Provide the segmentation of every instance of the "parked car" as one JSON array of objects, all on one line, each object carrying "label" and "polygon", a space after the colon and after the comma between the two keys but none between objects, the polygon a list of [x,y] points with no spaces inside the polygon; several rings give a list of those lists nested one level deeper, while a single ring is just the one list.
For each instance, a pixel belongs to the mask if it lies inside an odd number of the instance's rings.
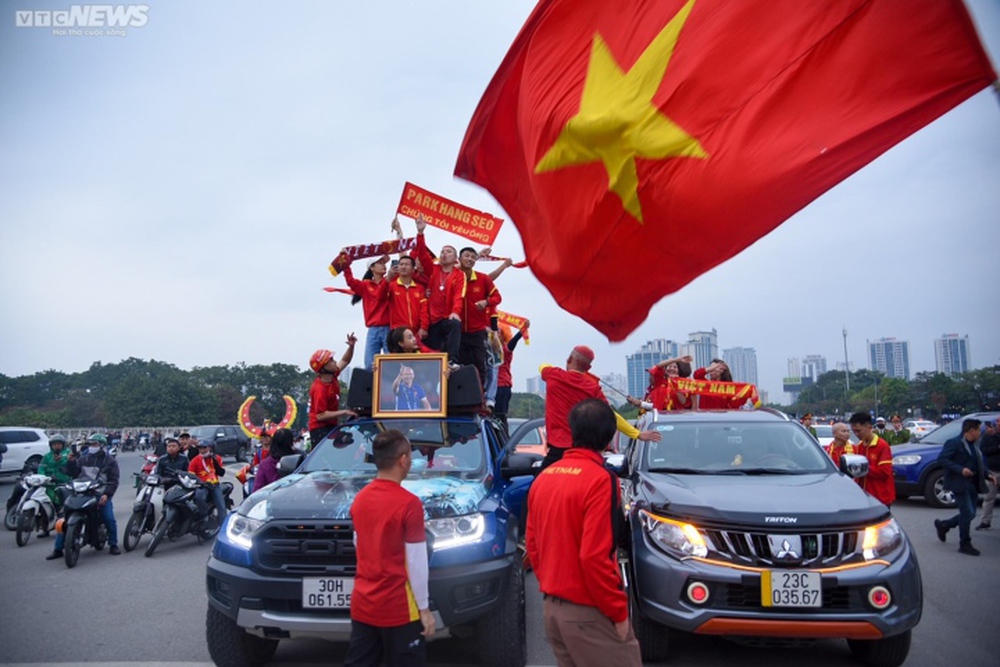
[{"label": "parked car", "polygon": [[943,484],[944,468],[936,462],[945,441],[961,434],[962,423],[965,419],[974,418],[982,421],[995,420],[1000,416],[1000,412],[980,412],[963,416],[935,429],[918,441],[892,447],[892,462],[897,498],[903,499],[912,496],[923,496],[930,505],[940,508],[948,508],[956,506],[952,492],[945,490]]},{"label": "parked car", "polygon": [[429,594],[438,637],[475,637],[483,664],[489,667],[525,667],[526,639],[521,539],[527,494],[541,456],[515,453],[502,424],[479,414],[483,399],[477,373],[457,371],[449,375],[446,417],[393,415],[372,418],[372,373],[356,368],[345,403],[360,415],[338,426],[307,454],[283,457],[279,468],[295,471],[251,495],[227,519],[218,536],[207,569],[207,637],[209,652],[216,665],[266,664],[280,641],[311,637],[346,643],[351,633],[350,605],[356,562],[350,507],[357,493],[376,476],[371,454],[374,437],[388,428],[404,431],[412,445],[412,470],[402,485],[421,499],[424,508],[429,556]]},{"label": "parked car", "polygon": [[624,565],[632,619],[645,661],[662,661],[668,652],[668,629],[724,636],[748,642],[802,643],[821,638],[844,638],[856,660],[870,667],[898,667],[908,656],[912,630],[922,615],[922,587],[919,567],[911,544],[887,507],[863,491],[852,478],[867,474],[868,462],[863,456],[845,455],[839,471],[812,436],[798,423],[777,410],[651,413],[639,427],[659,431],[661,442],[634,441],[628,446],[621,472],[631,551]]},{"label": "parked car", "polygon": [[931,432],[938,428],[938,425],[932,421],[907,419],[902,423],[903,428],[909,431],[911,436],[911,441],[918,441]]},{"label": "parked car", "polygon": [[0,443],[6,444],[6,452],[2,454],[2,463],[0,463],[0,477],[11,477],[19,475],[23,472],[30,472],[37,468],[48,449],[48,437],[42,429],[27,427],[0,427]]},{"label": "parked car", "polygon": [[544,456],[547,449],[545,434],[545,418],[536,418],[529,420],[522,418],[508,418],[508,427],[510,434],[510,441],[516,444],[516,452],[521,453],[526,453]]},{"label": "parked car", "polygon": [[248,455],[250,451],[250,438],[236,425],[205,425],[191,428],[188,432],[201,443],[210,443],[214,445],[215,452],[222,456],[234,456],[237,461],[242,462],[249,461]]}]

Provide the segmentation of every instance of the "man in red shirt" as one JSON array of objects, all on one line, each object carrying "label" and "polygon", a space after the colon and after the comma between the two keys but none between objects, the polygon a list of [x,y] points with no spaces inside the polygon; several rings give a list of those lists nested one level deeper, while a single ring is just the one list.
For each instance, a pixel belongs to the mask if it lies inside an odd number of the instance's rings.
[{"label": "man in red shirt", "polygon": [[609,445],[616,429],[614,413],[605,401],[592,398],[578,403],[568,415],[573,445],[564,458],[541,472],[529,491],[526,536],[527,555],[534,567],[544,599],[543,612],[545,630],[559,666],[638,666],[642,664],[639,647],[628,617],[628,602],[617,560],[619,530],[623,517],[618,476],[604,468],[601,452]]},{"label": "man in red shirt", "polygon": [[352,623],[350,643],[344,663],[345,667],[378,666],[385,656],[387,665],[422,666],[426,661],[426,638],[434,635],[435,619],[429,609],[429,573],[423,507],[419,498],[400,486],[411,469],[411,444],[401,431],[390,429],[377,435],[373,441],[372,452],[377,471],[375,479],[359,492],[352,505],[350,512],[354,526],[357,566],[350,608]]},{"label": "man in red shirt", "polygon": [[401,326],[411,329],[421,340],[427,336],[428,318],[426,288],[414,280],[414,258],[405,255],[400,257],[396,266],[390,269],[385,280],[380,283],[378,289],[378,299],[388,302],[390,330]]},{"label": "man in red shirt", "polygon": [[427,278],[427,288],[428,326],[425,344],[432,349],[445,352],[449,355],[449,362],[458,363],[461,337],[461,316],[463,305],[464,273],[457,269],[458,254],[454,246],[444,244],[436,263],[426,244],[424,233],[427,223],[422,217],[418,217],[416,224],[417,234],[417,243],[414,254]]},{"label": "man in red shirt", "polygon": [[310,367],[317,375],[309,390],[310,399],[308,424],[311,445],[316,446],[337,424],[340,416],[356,416],[355,412],[349,409],[341,410],[339,406],[340,388],[338,378],[340,373],[352,361],[356,337],[352,332],[346,339],[347,349],[339,361],[334,361],[332,351],[324,349],[316,350],[310,360]]},{"label": "man in red shirt", "polygon": [[[565,370],[547,364],[540,366],[541,379],[546,382],[545,420],[548,449],[542,464],[543,469],[562,458],[563,454],[573,443],[569,422],[570,411],[579,402],[590,397],[608,402],[600,386],[598,378],[589,372],[594,358],[594,351],[586,345],[575,346],[567,359]],[[656,431],[639,431],[613,410],[618,430],[632,439],[660,441],[661,437]]]},{"label": "man in red shirt", "polygon": [[851,417],[849,421],[852,430],[859,440],[857,447],[858,454],[866,456],[869,462],[869,471],[867,475],[856,480],[865,491],[889,507],[895,501],[896,496],[892,466],[892,456],[889,444],[874,432],[871,415],[867,412],[856,412]]},{"label": "man in red shirt", "polygon": [[485,392],[487,353],[486,349],[487,339],[487,330],[490,325],[490,316],[502,299],[491,278],[486,274],[473,270],[479,255],[476,250],[470,247],[464,247],[459,254],[460,266],[465,278],[461,318],[462,322],[462,330],[459,354],[459,364],[473,364],[479,373],[480,382]]},{"label": "man in red shirt", "polygon": [[833,441],[824,448],[838,469],[840,468],[840,459],[845,454],[856,454],[854,446],[849,441],[851,431],[849,426],[842,422],[838,422],[832,425],[832,431]]}]

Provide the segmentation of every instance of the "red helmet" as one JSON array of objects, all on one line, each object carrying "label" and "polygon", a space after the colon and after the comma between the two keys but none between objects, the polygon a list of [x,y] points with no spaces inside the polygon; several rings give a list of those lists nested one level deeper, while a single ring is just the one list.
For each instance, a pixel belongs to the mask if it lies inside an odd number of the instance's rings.
[{"label": "red helmet", "polygon": [[309,363],[312,370],[317,373],[320,373],[324,366],[325,366],[333,359],[333,354],[330,350],[324,349],[320,349],[313,353]]}]

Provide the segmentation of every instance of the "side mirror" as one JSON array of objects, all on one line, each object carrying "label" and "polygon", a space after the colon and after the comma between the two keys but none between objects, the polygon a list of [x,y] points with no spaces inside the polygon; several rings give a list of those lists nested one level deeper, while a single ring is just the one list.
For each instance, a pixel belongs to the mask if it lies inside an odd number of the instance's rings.
[{"label": "side mirror", "polygon": [[841,456],[839,465],[840,471],[855,479],[863,477],[867,475],[869,471],[869,464],[868,460],[865,456],[853,454],[845,454]]},{"label": "side mirror", "polygon": [[295,471],[299,466],[305,457],[303,454],[291,454],[282,457],[279,461],[278,466],[278,470],[279,476],[285,476]]},{"label": "side mirror", "polygon": [[517,453],[509,453],[503,460],[501,467],[501,473],[504,479],[509,480],[515,477],[524,476],[536,476],[541,470],[542,456],[537,454]]},{"label": "side mirror", "polygon": [[627,461],[625,455],[620,453],[606,452],[602,453],[605,467],[620,476],[625,476],[627,473]]}]

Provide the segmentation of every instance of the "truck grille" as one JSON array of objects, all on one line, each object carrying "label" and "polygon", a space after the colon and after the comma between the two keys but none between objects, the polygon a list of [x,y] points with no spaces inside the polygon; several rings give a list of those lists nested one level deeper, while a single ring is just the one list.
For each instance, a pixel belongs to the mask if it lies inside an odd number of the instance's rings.
[{"label": "truck grille", "polygon": [[353,541],[353,527],[349,521],[335,522],[279,522],[271,521],[255,540],[258,568],[264,572],[292,575],[334,575],[353,574],[356,569],[356,556]]},{"label": "truck grille", "polygon": [[761,533],[713,529],[709,529],[704,532],[709,539],[713,552],[712,557],[731,562],[755,566],[776,566],[780,567],[797,566],[806,567],[833,566],[857,560],[861,555],[857,553],[858,541],[858,531],[797,534],[801,547],[796,559],[785,558],[778,560],[774,555],[770,546],[767,533]]}]

